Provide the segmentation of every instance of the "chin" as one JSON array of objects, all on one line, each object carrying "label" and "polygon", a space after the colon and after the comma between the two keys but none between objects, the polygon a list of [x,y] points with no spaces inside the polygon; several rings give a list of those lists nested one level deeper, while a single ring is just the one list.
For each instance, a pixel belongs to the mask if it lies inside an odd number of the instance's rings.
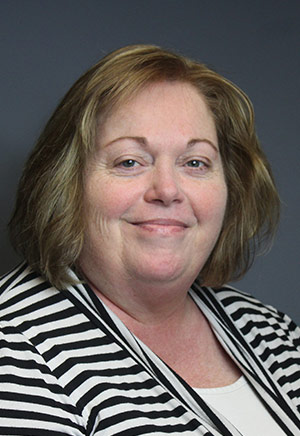
[{"label": "chin", "polygon": [[171,283],[184,277],[192,275],[188,270],[185,264],[177,262],[173,259],[171,262],[165,260],[153,262],[146,262],[138,268],[136,270],[136,276],[138,276],[141,281],[145,281],[145,283],[158,283],[162,284]]}]

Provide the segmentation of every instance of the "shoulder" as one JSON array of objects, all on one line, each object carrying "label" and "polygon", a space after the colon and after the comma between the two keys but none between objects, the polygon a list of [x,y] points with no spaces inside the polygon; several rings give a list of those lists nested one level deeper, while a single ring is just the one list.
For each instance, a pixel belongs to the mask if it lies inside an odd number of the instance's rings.
[{"label": "shoulder", "polygon": [[235,288],[229,285],[226,285],[221,288],[217,289],[206,287],[198,288],[198,292],[201,292],[213,307],[219,318],[229,321],[241,332],[243,336],[258,342],[263,339],[272,342],[276,340],[292,343],[292,347],[296,347],[300,352],[300,328],[291,320],[289,316],[281,312],[272,306],[262,302],[250,294]]},{"label": "shoulder", "polygon": [[1,333],[11,339],[11,332],[21,336],[26,341],[31,341],[43,331],[46,335],[51,330],[55,331],[60,321],[73,315],[74,310],[72,302],[67,298],[65,293],[55,288],[46,280],[24,263],[15,268],[0,279],[0,319]]},{"label": "shoulder", "polygon": [[231,286],[227,285],[219,289],[213,289],[215,295],[218,300],[230,315],[233,320],[241,326],[245,325],[249,319],[265,325],[269,325],[275,328],[278,324],[284,329],[295,330],[299,330],[295,323],[291,320],[289,316],[280,311],[271,305],[262,302],[250,294],[242,291]]},{"label": "shoulder", "polygon": [[29,267],[28,267],[26,263],[23,263],[0,278],[0,310],[4,310],[4,307],[8,308],[19,300],[24,299],[24,303],[29,302],[28,298],[34,295],[36,299],[43,299],[47,294],[51,295],[59,293],[57,289],[52,287],[50,283]]},{"label": "shoulder", "polygon": [[281,318],[281,313],[277,309],[270,305],[265,304],[249,293],[243,291],[235,288],[229,285],[226,285],[221,288],[217,289],[211,289],[217,300],[226,310],[231,316],[236,321],[246,315],[250,315],[276,319]]},{"label": "shoulder", "polygon": [[50,285],[47,281],[42,278],[39,274],[35,272],[24,262],[19,265],[4,275],[0,279],[0,304],[6,298],[13,289],[28,289],[36,287],[38,285],[45,287],[49,287]]}]

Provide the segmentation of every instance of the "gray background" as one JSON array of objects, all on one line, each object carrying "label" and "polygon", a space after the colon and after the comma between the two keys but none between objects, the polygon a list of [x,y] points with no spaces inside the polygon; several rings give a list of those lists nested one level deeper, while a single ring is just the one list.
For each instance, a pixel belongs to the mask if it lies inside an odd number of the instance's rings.
[{"label": "gray background", "polygon": [[248,93],[255,106],[258,133],[266,153],[272,165],[283,205],[281,223],[276,241],[271,252],[266,256],[258,258],[252,270],[236,286],[253,294],[265,302],[271,304],[288,313],[300,324],[300,319],[298,274],[300,269],[299,254],[299,169],[300,157],[299,134],[300,97],[299,86],[300,60],[300,0],[64,0],[0,0],[0,22],[1,90],[0,145],[1,149],[0,172],[1,215],[0,222],[0,274],[13,266],[19,260],[9,245],[6,230],[7,221],[11,212],[18,179],[25,159],[42,127],[59,100],[77,78],[90,66],[106,53],[123,45],[134,43],[153,43],[178,51],[208,64],[232,80]]}]

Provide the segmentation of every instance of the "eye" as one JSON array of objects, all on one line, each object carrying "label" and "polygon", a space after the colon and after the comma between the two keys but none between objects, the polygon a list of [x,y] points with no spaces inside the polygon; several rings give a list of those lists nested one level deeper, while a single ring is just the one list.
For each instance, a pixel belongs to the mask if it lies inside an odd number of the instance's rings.
[{"label": "eye", "polygon": [[125,160],[119,163],[118,166],[125,168],[132,168],[139,164],[138,163],[136,160],[132,159],[129,159]]},{"label": "eye", "polygon": [[189,161],[185,164],[189,167],[194,168],[204,168],[202,167],[206,168],[208,165],[204,162],[200,160],[196,159],[193,159]]}]

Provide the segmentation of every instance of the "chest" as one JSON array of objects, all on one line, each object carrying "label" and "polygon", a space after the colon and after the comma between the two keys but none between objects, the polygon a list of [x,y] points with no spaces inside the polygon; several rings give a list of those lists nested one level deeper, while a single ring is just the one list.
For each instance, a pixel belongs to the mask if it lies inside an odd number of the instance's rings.
[{"label": "chest", "polygon": [[139,338],[145,344],[192,387],[210,388],[224,386],[228,385],[236,381],[240,377],[241,373],[237,366],[221,345],[207,320],[199,313],[200,317],[195,317],[190,326],[185,325],[182,329],[179,325],[166,326],[162,329],[151,330],[147,328],[143,329],[138,329],[134,332]]}]

